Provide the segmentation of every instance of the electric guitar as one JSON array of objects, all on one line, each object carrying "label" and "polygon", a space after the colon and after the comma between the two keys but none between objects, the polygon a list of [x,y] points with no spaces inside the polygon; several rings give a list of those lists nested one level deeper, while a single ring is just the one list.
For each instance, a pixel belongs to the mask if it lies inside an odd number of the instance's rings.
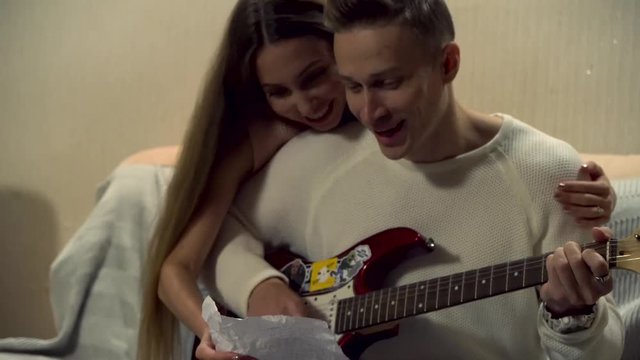
[{"label": "electric guitar", "polygon": [[[267,261],[289,278],[291,287],[303,298],[311,317],[325,320],[333,332],[340,335],[339,344],[347,357],[352,360],[358,359],[369,346],[378,341],[396,336],[400,327],[397,323],[380,330],[380,325],[404,318],[429,312],[542,284],[548,281],[545,262],[549,253],[485,267],[391,288],[381,288],[382,281],[389,270],[398,265],[409,253],[419,248],[430,252],[435,249],[434,241],[409,228],[393,228],[373,235],[333,258],[312,262],[305,260],[285,250],[279,250],[266,256]],[[620,268],[640,273],[640,228],[625,239],[585,244],[582,249],[593,248],[607,260],[610,268]]]}]

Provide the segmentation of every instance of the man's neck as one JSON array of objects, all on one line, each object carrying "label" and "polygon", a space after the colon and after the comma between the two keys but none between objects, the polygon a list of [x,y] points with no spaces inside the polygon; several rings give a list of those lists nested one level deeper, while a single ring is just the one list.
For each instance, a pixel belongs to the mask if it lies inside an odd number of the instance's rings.
[{"label": "man's neck", "polygon": [[421,145],[420,155],[406,158],[411,161],[424,163],[435,162],[450,159],[478,148],[484,145],[494,138],[500,128],[503,120],[497,117],[465,109],[454,101],[452,101],[432,130],[425,134],[425,137],[419,141]]}]

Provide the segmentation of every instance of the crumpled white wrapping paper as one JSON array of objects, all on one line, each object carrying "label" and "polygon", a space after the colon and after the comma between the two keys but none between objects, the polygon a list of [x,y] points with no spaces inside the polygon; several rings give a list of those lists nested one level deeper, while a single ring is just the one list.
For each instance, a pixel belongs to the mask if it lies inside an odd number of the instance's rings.
[{"label": "crumpled white wrapping paper", "polygon": [[251,317],[244,319],[240,319],[222,316],[211,298],[207,297],[203,302],[202,315],[209,327],[213,341],[218,351],[232,351],[240,354],[252,356],[260,360],[304,359],[309,360],[348,360],[341,350],[337,343],[337,336],[331,332],[326,323],[321,320],[280,315],[276,316]]}]

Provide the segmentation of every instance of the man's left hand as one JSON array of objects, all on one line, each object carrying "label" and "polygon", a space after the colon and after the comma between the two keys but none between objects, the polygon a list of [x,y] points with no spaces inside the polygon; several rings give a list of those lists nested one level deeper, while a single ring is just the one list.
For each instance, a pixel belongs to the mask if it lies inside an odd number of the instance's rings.
[{"label": "man's left hand", "polygon": [[[581,310],[596,303],[599,298],[611,292],[613,286],[607,261],[593,249],[582,250],[579,244],[572,241],[557,249],[547,257],[546,264],[548,275],[548,282],[541,287],[540,295],[546,306],[548,311],[559,317],[575,314]],[[605,242],[611,238],[612,234],[611,230],[607,228],[593,228],[593,237],[598,242]]]}]

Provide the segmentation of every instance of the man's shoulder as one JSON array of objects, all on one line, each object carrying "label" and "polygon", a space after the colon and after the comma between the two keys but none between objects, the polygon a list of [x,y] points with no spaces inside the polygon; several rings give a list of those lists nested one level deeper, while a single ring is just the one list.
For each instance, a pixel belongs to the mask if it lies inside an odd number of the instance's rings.
[{"label": "man's shoulder", "polygon": [[509,134],[505,139],[503,146],[515,155],[519,155],[524,161],[544,161],[553,162],[579,159],[579,153],[568,143],[560,139],[556,138],[521,121],[512,117],[508,117],[511,123]]},{"label": "man's shoulder", "polygon": [[543,132],[517,119],[510,117],[511,127],[503,145],[504,152],[518,170],[525,178],[540,179],[540,177],[556,179],[566,179],[575,176],[581,164],[580,154],[568,143]]}]

